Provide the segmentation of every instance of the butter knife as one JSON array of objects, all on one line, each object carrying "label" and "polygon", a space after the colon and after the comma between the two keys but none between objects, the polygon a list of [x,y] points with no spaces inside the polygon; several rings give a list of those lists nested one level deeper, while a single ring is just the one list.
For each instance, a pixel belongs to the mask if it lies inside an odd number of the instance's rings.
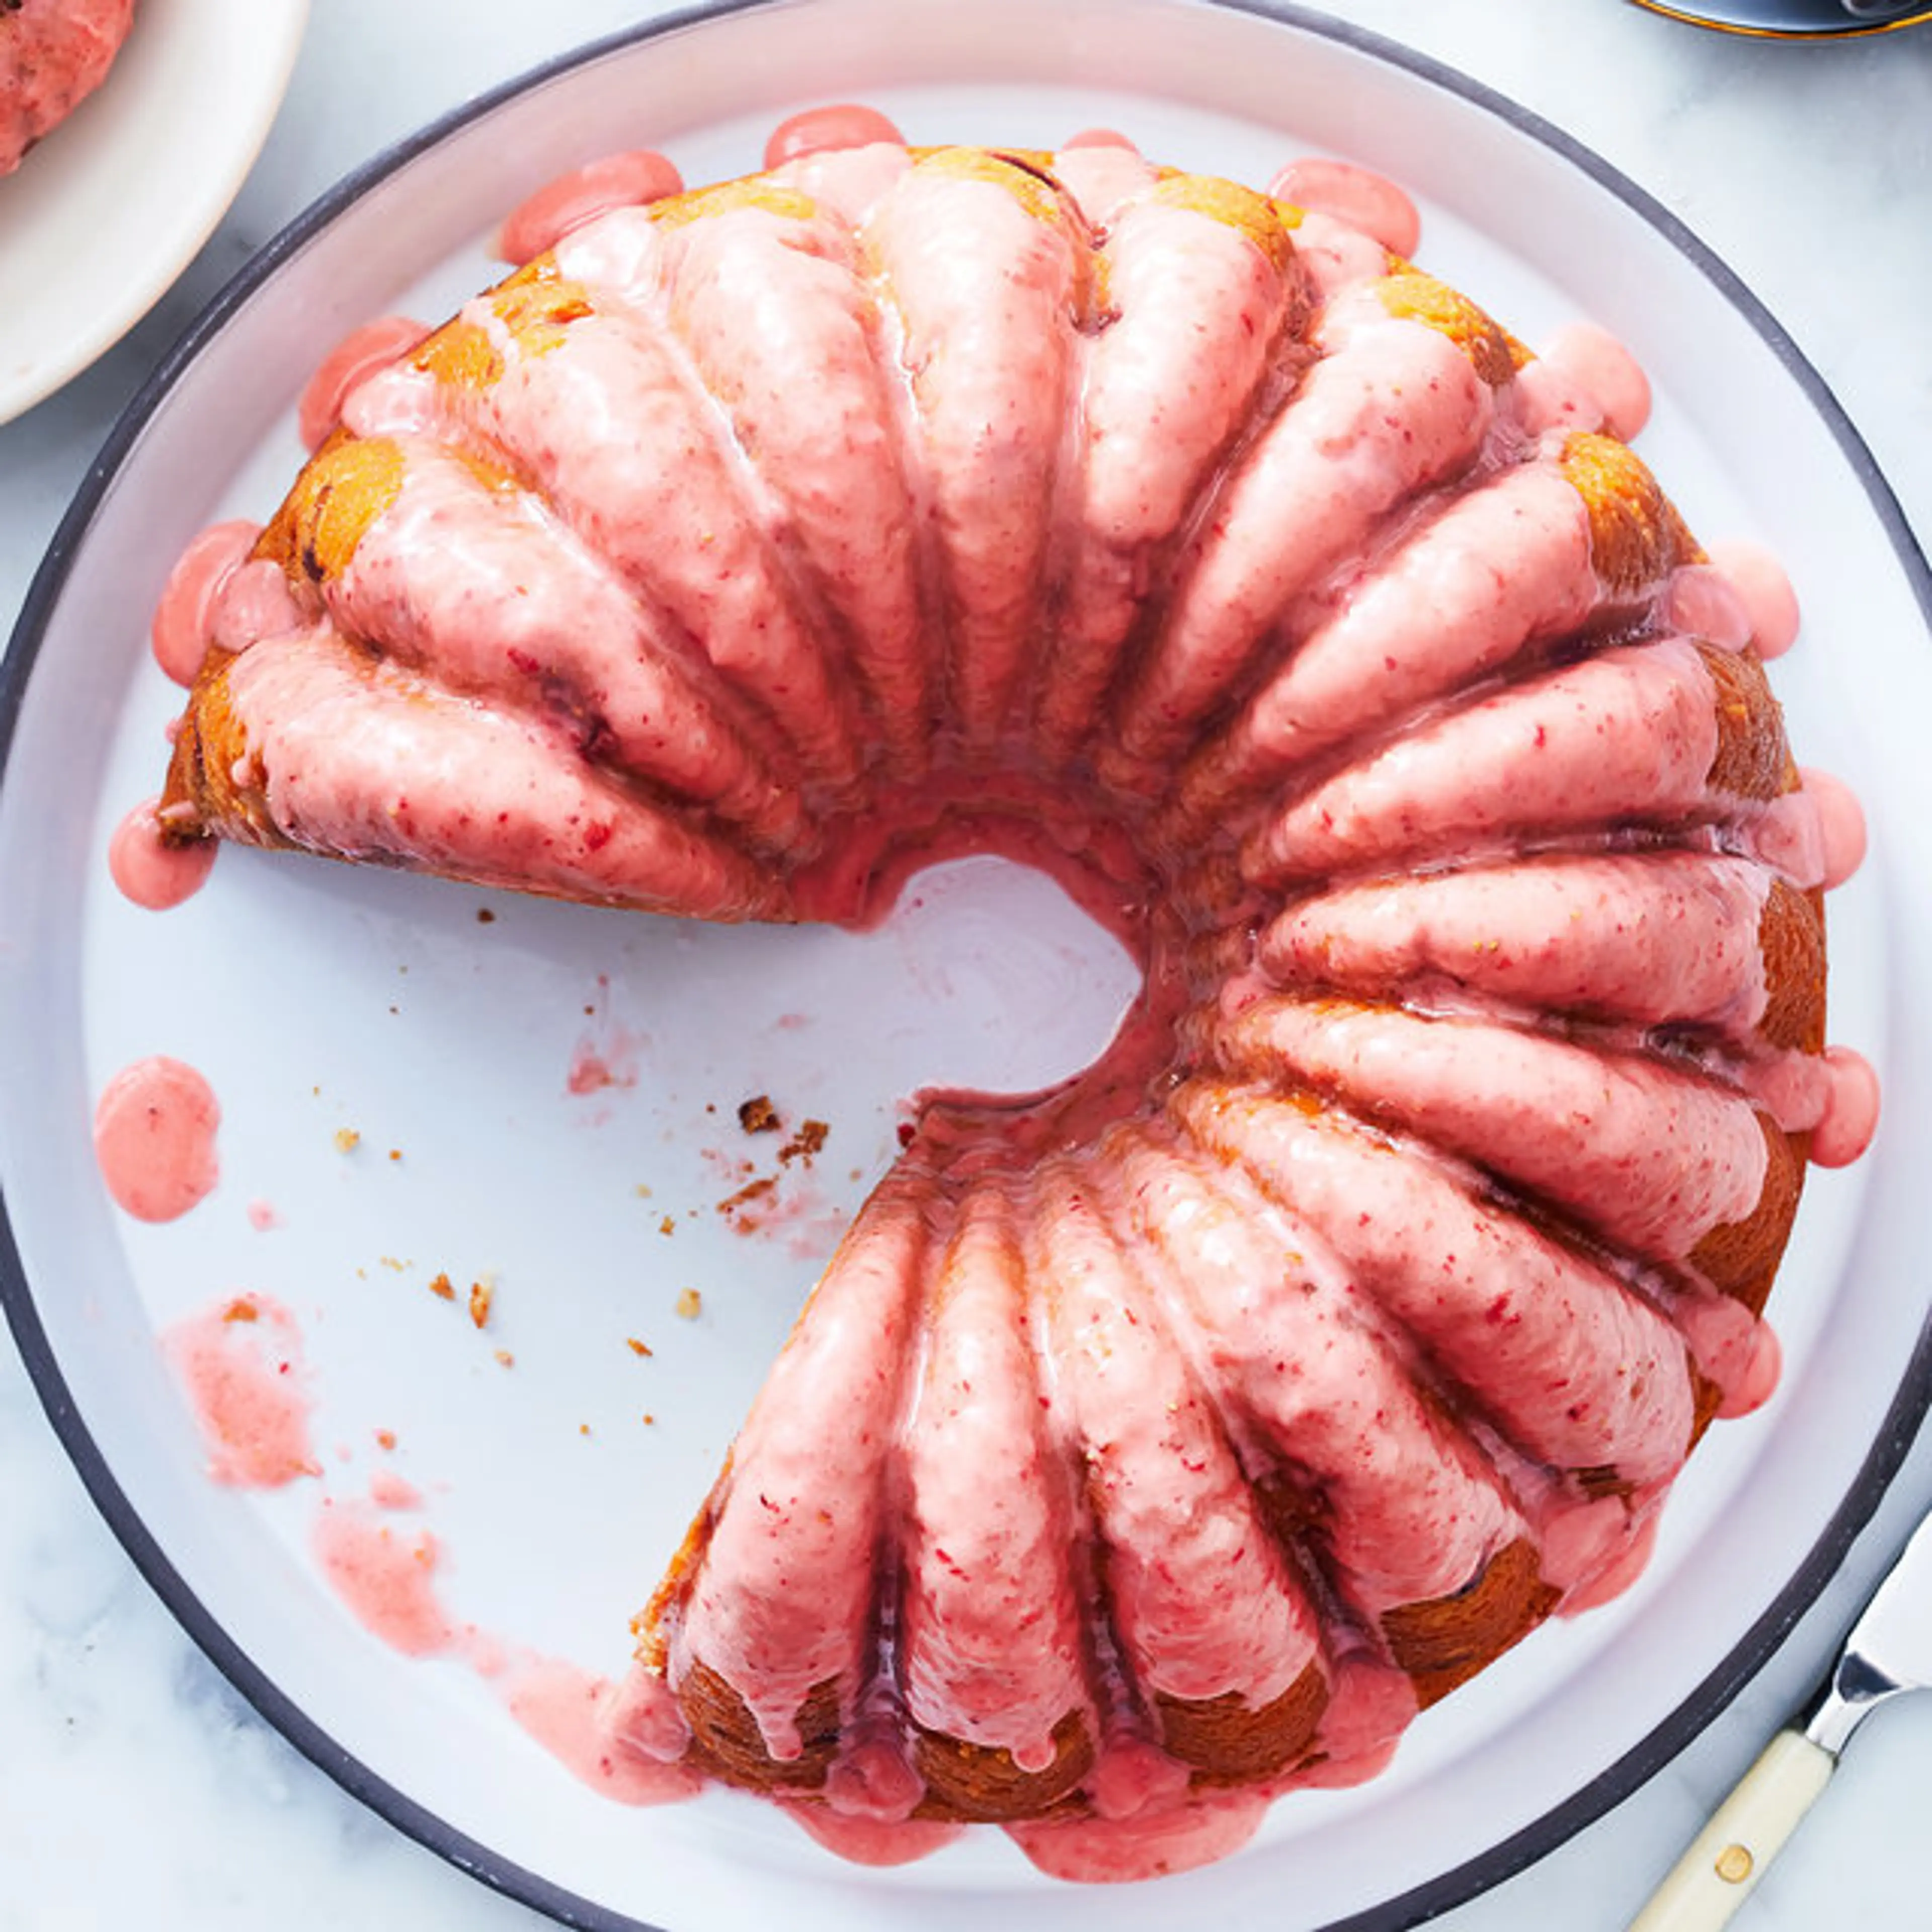
[{"label": "butter knife", "polygon": [[1774,1737],[1630,1924],[1628,1932],[1712,1932],[1727,1924],[1824,1789],[1844,1747],[1867,1714],[1896,1695],[1932,1685],[1932,1514],[1920,1524],[1858,1619],[1820,1691],[1801,1718]]}]

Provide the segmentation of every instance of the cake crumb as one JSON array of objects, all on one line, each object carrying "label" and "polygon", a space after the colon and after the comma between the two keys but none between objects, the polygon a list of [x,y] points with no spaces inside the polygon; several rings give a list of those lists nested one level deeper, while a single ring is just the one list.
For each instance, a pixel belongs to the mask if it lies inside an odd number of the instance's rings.
[{"label": "cake crumb", "polygon": [[652,1190],[648,1184],[639,1183],[635,1185],[633,1190],[636,1198],[643,1200],[648,1200],[652,1198]]},{"label": "cake crumb", "polygon": [[357,1130],[346,1126],[337,1130],[334,1136],[334,1143],[338,1152],[345,1154],[352,1152],[360,1144],[361,1136]]},{"label": "cake crumb", "polygon": [[586,1422],[578,1424],[578,1432],[581,1437],[589,1438],[592,1434],[591,1426]]},{"label": "cake crumb", "polygon": [[656,1424],[654,1414],[650,1412],[643,1412],[642,1420],[646,1426],[652,1426]]},{"label": "cake crumb", "polygon": [[741,1129],[748,1134],[778,1132],[782,1125],[780,1116],[768,1096],[760,1095],[742,1102],[736,1110]]},{"label": "cake crumb", "polygon": [[514,1366],[514,1357],[510,1351],[500,1348],[494,1352],[494,1358],[500,1365],[507,1370]]},{"label": "cake crumb", "polygon": [[478,908],[476,916],[477,922],[485,925],[495,922],[496,915],[492,909],[486,906]]},{"label": "cake crumb", "polygon": [[802,1159],[808,1166],[814,1157],[823,1149],[830,1131],[828,1123],[808,1118],[778,1153],[780,1163],[788,1165],[795,1159]]},{"label": "cake crumb", "polygon": [[627,1345],[632,1353],[640,1358],[650,1358],[654,1354],[649,1345],[634,1336],[627,1338]]},{"label": "cake crumb", "polygon": [[493,1290],[488,1284],[480,1281],[472,1283],[468,1300],[470,1316],[473,1325],[479,1330],[485,1327],[489,1321],[494,1298]]},{"label": "cake crumb", "polygon": [[228,1323],[251,1323],[259,1320],[259,1310],[254,1301],[243,1296],[231,1302],[224,1311],[222,1319]]},{"label": "cake crumb", "polygon": [[446,1272],[440,1272],[428,1284],[430,1291],[440,1298],[447,1300],[454,1300],[455,1292],[448,1274]]},{"label": "cake crumb", "polygon": [[398,1438],[394,1431],[386,1428],[380,1428],[374,1432],[374,1438],[379,1448],[386,1452],[393,1451],[397,1447]]},{"label": "cake crumb", "polygon": [[675,1233],[676,1226],[674,1217],[668,1214],[662,1217],[658,1226],[658,1233],[663,1236],[669,1236]]},{"label": "cake crumb", "polygon": [[701,1312],[702,1300],[700,1292],[694,1288],[686,1287],[680,1292],[675,1304],[675,1312],[679,1317],[688,1320],[696,1319]]}]

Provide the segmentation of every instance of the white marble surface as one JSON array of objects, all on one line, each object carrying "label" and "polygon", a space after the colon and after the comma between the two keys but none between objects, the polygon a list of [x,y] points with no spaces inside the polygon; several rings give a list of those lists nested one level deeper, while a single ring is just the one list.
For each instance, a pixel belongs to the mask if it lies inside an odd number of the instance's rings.
[{"label": "white marble surface", "polygon": [[[10,1342],[0,1342],[0,1932],[152,1923],[217,1932],[257,1926],[505,1929],[542,1923],[365,1814],[258,1720],[178,1632],[99,1521],[50,1430]],[[1809,49],[1707,36],[1612,0],[1349,0],[1334,10],[1456,65],[1564,127],[1659,197],[1751,284],[1832,385],[1886,471],[1923,541],[1932,529],[1932,29]],[[10,629],[41,551],[114,417],[181,328],[250,251],[340,175],[389,141],[536,61],[658,9],[611,0],[550,0],[538,8],[490,0],[319,0],[292,91],[260,162],[226,221],[158,311],[90,373],[0,433],[0,632]],[[1698,1822],[1809,1684],[1884,1558],[1932,1498],[1932,1446],[1919,1446],[1841,1576],[1734,1707],[1642,1791],[1531,1870],[1436,1922],[1460,1932],[1602,1932],[1622,1925]],[[1932,1768],[1932,1701],[1906,1701],[1867,1726],[1822,1806],[1738,1921],[1761,1932],[1820,1925],[1927,1924],[1932,1859],[1922,1795]]]}]

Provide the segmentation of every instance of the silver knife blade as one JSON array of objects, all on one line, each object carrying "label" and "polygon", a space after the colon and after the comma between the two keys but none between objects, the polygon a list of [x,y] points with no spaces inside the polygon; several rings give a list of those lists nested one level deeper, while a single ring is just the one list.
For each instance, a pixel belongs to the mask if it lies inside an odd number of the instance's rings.
[{"label": "silver knife blade", "polygon": [[1904,1691],[1932,1687],[1932,1514],[1919,1524],[1855,1624],[1804,1729],[1804,1735],[1836,1756],[1864,1715],[1879,1703]]}]

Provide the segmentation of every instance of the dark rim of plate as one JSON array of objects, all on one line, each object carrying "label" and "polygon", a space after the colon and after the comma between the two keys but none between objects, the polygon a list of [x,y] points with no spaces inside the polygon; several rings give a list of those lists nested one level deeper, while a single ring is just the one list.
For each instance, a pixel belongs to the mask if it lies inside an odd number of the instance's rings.
[{"label": "dark rim of plate", "polygon": [[[300,1752],[362,1803],[460,1869],[511,1898],[581,1932],[654,1932],[654,1928],[572,1892],[460,1832],[346,1750],[263,1672],[190,1589],[128,1500],[74,1403],[39,1316],[0,1196],[0,1300],[51,1424],[107,1524],[175,1618],[242,1696]],[[1668,1718],[1604,1772],[1517,1832],[1420,1886],[1320,1929],[1320,1932],[1403,1932],[1490,1889],[1546,1855],[1634,1792],[1688,1744],[1764,1665],[1836,1572],[1907,1454],[1932,1399],[1932,1322],[1928,1322],[1859,1472],[1808,1555],[1746,1635]],[[40,643],[82,541],[113,480],[165,395],[233,316],[290,259],[353,203],[429,148],[535,87],[644,43],[787,2],[784,0],[710,0],[584,45],[466,103],[346,176],[255,254],[192,322],[124,410],[84,478],[31,585],[0,673],[0,783]],[[1282,0],[1209,0],[1210,4],[1326,39],[1401,70],[1490,114],[1553,152],[1616,196],[1682,253],[1748,321],[1808,398],[1868,496],[1932,631],[1932,572],[1875,460],[1824,381],[1750,289],[1676,216],[1592,150],[1534,113],[1442,62],[1368,31]]]}]

